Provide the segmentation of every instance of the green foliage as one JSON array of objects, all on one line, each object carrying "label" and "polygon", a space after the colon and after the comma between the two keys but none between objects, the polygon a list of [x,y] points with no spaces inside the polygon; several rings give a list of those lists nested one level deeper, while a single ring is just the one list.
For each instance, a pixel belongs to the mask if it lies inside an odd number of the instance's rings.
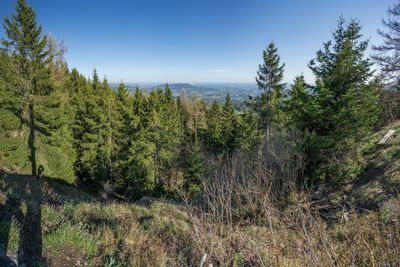
[{"label": "green foliage", "polygon": [[199,142],[195,142],[192,147],[187,156],[186,162],[185,185],[187,191],[190,197],[194,197],[198,195],[201,191],[201,181],[203,177],[204,173],[203,159],[202,156],[201,146]]},{"label": "green foliage", "polygon": [[[30,171],[34,176],[38,174],[61,177],[70,182],[74,180],[73,164],[75,159],[75,155],[72,145],[72,135],[68,125],[71,119],[71,110],[68,103],[64,86],[59,79],[65,69],[63,64],[56,64],[55,53],[58,53],[57,48],[49,49],[47,37],[43,35],[41,26],[37,22],[34,10],[25,1],[21,0],[17,2],[16,13],[4,19],[6,38],[2,38],[3,49],[1,53],[0,62],[1,75],[0,84],[0,93],[2,98],[0,135],[5,142],[13,142],[13,140],[20,140],[17,149],[6,150],[1,160],[6,166],[26,172]],[[26,166],[26,162],[30,162],[30,167]],[[42,170],[39,174],[38,168]]]},{"label": "green foliage", "polygon": [[315,59],[310,62],[309,66],[317,80],[315,86],[311,87],[306,85],[303,77],[297,77],[290,93],[290,99],[287,103],[291,124],[307,133],[306,148],[308,163],[307,174],[315,179],[339,179],[351,175],[353,167],[347,168],[347,158],[354,150],[357,141],[375,126],[379,113],[377,84],[371,80],[372,74],[370,60],[363,57],[368,45],[368,41],[361,41],[361,27],[357,21],[353,20],[347,25],[344,19],[340,18],[337,29],[333,34],[333,40],[323,44],[324,48],[318,51]]},{"label": "green foliage", "polygon": [[259,113],[260,117],[260,123],[263,129],[268,129],[272,123],[281,123],[284,119],[284,114],[282,107],[284,96],[284,89],[285,85],[282,81],[284,76],[284,70],[285,64],[280,65],[280,59],[277,48],[272,41],[263,52],[263,64],[259,65],[259,69],[257,72],[256,81],[258,86],[261,91],[261,96],[256,97],[253,102],[253,109]]},{"label": "green foliage", "polygon": [[82,76],[78,75],[76,71],[73,71],[70,79],[70,83],[77,87],[72,90],[75,92],[74,101],[75,118],[72,126],[74,135],[75,147],[77,154],[76,171],[79,178],[84,181],[96,179],[98,172],[100,168],[97,161],[98,156],[97,155],[100,140],[99,136],[100,134],[101,110],[98,104],[99,96],[95,94],[94,87],[89,84]]},{"label": "green foliage", "polygon": [[209,150],[221,153],[223,150],[224,145],[224,141],[222,121],[222,108],[218,102],[214,101],[211,106],[207,111],[206,115],[207,127],[204,131],[204,140]]},{"label": "green foliage", "polygon": [[146,194],[169,194],[182,185],[195,195],[200,189],[200,178],[204,173],[204,155],[211,154],[228,158],[237,150],[246,151],[257,150],[263,137],[270,138],[274,128],[295,128],[302,131],[305,138],[305,149],[307,157],[306,175],[313,180],[339,178],[353,175],[360,171],[356,147],[357,141],[375,125],[380,114],[378,84],[372,77],[371,64],[364,56],[369,42],[361,40],[361,26],[354,19],[348,24],[341,18],[331,41],[326,42],[309,65],[316,78],[315,86],[307,85],[303,76],[297,76],[289,93],[285,96],[284,71],[275,43],[270,43],[263,52],[263,62],[259,66],[256,79],[261,94],[250,101],[249,110],[237,111],[229,94],[222,105],[214,101],[209,107],[197,95],[189,99],[184,91],[179,98],[175,99],[168,84],[162,89],[157,89],[145,94],[139,88],[132,94],[122,82],[114,91],[105,78],[101,81],[95,69],[91,78],[85,78],[75,69],[69,71],[63,56],[64,49],[50,36],[44,35],[33,10],[24,0],[18,0],[16,13],[4,19],[5,37],[1,39],[0,64],[0,164],[5,167],[36,176],[40,167],[43,175],[62,178],[72,184],[76,178],[99,191],[108,183],[116,193],[124,193],[130,198],[136,199]]},{"label": "green foliage", "polygon": [[261,133],[258,129],[258,118],[255,113],[245,112],[237,113],[229,93],[226,97],[225,102],[223,106],[214,101],[207,111],[206,115],[207,127],[203,131],[203,135],[202,135],[208,151],[218,154],[223,154],[227,156],[231,155],[235,150],[243,150],[248,151],[254,148],[259,142],[261,137]]}]

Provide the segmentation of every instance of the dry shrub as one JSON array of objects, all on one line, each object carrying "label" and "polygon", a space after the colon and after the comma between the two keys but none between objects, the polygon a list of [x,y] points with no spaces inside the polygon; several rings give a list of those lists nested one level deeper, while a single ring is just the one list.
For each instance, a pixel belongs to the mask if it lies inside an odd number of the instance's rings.
[{"label": "dry shrub", "polygon": [[261,150],[250,154],[237,153],[228,159],[222,160],[211,158],[208,164],[208,179],[203,180],[203,202],[190,203],[189,198],[183,198],[192,226],[189,234],[192,241],[186,256],[186,264],[192,266],[224,265],[231,266],[399,266],[400,259],[400,199],[395,200],[379,212],[373,212],[366,214],[351,213],[348,221],[343,221],[329,226],[310,202],[310,195],[306,192],[299,190],[295,185],[302,172],[304,164],[299,136],[294,132],[280,132],[272,134]]},{"label": "dry shrub", "polygon": [[231,227],[225,224],[214,223],[203,218],[204,214],[199,213],[194,215],[193,226],[191,233],[193,243],[187,265],[198,266],[206,254],[205,266],[212,263],[215,267],[220,265],[237,266],[399,266],[400,262],[400,211],[400,199],[395,199],[391,205],[380,212],[367,214],[352,214],[349,221],[328,226],[317,213],[313,212],[309,204],[305,202],[289,207],[290,211],[280,209],[270,206],[270,217],[265,224],[250,224]]},{"label": "dry shrub", "polygon": [[232,156],[221,161],[212,156],[207,164],[208,168],[206,178],[202,181],[203,191],[203,210],[214,222],[227,224],[231,226],[236,225],[249,221],[254,222],[265,219],[269,212],[269,207],[272,203],[276,204],[285,202],[294,190],[296,182],[301,176],[304,166],[304,159],[302,149],[302,140],[300,134],[296,131],[276,130],[271,133],[269,138],[265,140],[260,150],[249,153],[238,152]]}]

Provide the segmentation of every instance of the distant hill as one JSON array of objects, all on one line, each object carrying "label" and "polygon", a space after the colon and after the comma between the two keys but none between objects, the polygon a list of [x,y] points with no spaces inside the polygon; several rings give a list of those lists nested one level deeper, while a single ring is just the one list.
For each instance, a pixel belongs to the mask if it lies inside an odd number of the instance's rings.
[{"label": "distant hill", "polygon": [[[194,90],[192,91],[199,90],[199,88],[191,84],[187,83],[175,83],[173,84],[169,84],[169,88],[170,87],[172,91],[179,91],[179,92],[184,90],[189,91]],[[160,88],[163,89],[165,88],[165,84],[161,84],[153,88],[154,89]]]},{"label": "distant hill", "polygon": [[[171,83],[169,85],[174,97],[178,97],[184,90],[189,97],[196,95],[202,98],[206,103],[210,103],[215,100],[221,103],[223,102],[227,94],[229,94],[238,108],[248,99],[248,96],[254,96],[259,93],[258,89],[255,83],[197,83],[193,84],[189,83]],[[143,91],[148,93],[153,90],[165,88],[165,84],[149,83],[127,83],[126,85],[131,91],[135,90],[136,86],[139,86]],[[117,88],[117,84],[112,84],[113,88]]]}]

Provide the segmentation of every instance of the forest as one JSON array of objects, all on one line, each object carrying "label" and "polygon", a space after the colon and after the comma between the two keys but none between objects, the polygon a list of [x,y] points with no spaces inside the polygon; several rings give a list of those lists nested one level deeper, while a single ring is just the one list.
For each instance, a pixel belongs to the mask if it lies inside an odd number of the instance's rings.
[{"label": "forest", "polygon": [[[400,203],[398,197],[400,178],[399,148],[397,133],[390,144],[381,148],[376,142],[390,129],[400,130],[399,58],[400,48],[400,2],[390,8],[379,33],[382,44],[371,44],[363,35],[360,20],[339,17],[330,39],[324,42],[307,65],[314,75],[314,82],[309,84],[301,73],[290,84],[284,83],[285,65],[279,54],[279,44],[268,42],[254,71],[259,94],[248,98],[238,111],[229,93],[222,104],[217,102],[207,103],[195,95],[189,98],[185,92],[174,98],[168,83],[164,88],[145,92],[138,86],[133,93],[121,82],[115,89],[93,69],[92,77],[85,77],[77,68],[70,69],[65,59],[65,46],[42,28],[33,8],[24,0],[17,0],[15,12],[4,18],[5,35],[0,38],[0,260],[7,266],[82,266],[84,261],[89,266],[393,266],[400,264]],[[364,185],[385,178],[385,194],[375,194],[376,183],[365,194],[368,201],[356,194]],[[390,150],[390,154],[379,167],[371,167],[375,159]],[[13,248],[11,235],[12,229],[18,237]],[[392,174],[379,175],[389,165]],[[29,239],[38,243],[29,249]],[[75,239],[67,237],[69,233],[79,236]],[[65,258],[81,261],[67,263]],[[33,232],[35,224],[41,231]],[[368,55],[370,45],[373,53]],[[57,229],[64,229],[61,235]]]}]

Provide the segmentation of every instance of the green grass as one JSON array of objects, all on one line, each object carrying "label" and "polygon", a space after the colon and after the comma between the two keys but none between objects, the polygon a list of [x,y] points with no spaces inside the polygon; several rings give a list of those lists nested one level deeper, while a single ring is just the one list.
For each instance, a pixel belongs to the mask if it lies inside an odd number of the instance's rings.
[{"label": "green grass", "polygon": [[67,246],[68,247],[72,246],[76,249],[75,251],[82,255],[85,258],[90,258],[96,253],[98,248],[97,245],[100,238],[97,234],[90,233],[84,224],[79,223],[71,224],[66,222],[58,226],[56,230],[44,235],[43,243],[45,250],[51,250],[55,257],[59,257],[62,252],[63,254],[63,247]]},{"label": "green grass", "polygon": [[[389,198],[395,195],[400,190],[400,122],[396,122],[373,134],[364,141],[364,145],[361,146],[363,154],[363,171],[354,181],[354,186],[351,190],[351,195],[354,201],[359,205],[371,208],[381,204]],[[385,145],[378,145],[379,140],[390,130],[395,130],[393,137],[389,139]]]}]

